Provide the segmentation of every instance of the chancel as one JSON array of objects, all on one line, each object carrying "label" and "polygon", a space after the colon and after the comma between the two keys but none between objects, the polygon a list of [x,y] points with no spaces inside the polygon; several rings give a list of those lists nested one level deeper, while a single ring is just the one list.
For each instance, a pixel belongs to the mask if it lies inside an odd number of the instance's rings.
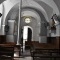
[{"label": "chancel", "polygon": [[0,0],[0,60],[60,60],[60,0]]}]

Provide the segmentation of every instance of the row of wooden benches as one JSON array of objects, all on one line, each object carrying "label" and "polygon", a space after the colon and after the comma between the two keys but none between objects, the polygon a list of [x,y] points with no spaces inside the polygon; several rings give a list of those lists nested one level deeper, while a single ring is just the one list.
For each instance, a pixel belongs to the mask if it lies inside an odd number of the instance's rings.
[{"label": "row of wooden benches", "polygon": [[14,48],[16,44],[14,43],[9,43],[11,42],[4,44],[0,44],[0,60],[13,60],[14,56]]},{"label": "row of wooden benches", "polygon": [[[33,60],[36,60],[34,59],[38,57],[41,58],[51,58],[49,59],[54,58],[54,60],[56,60],[56,58],[60,58],[60,50],[58,49],[37,49],[39,50],[35,50],[31,51],[31,58],[32,56]],[[38,60],[38,59],[37,58],[37,60]]]},{"label": "row of wooden benches", "polygon": [[56,60],[56,58],[60,58],[60,49],[55,46],[57,45],[46,43],[42,43],[36,42],[32,42],[31,51],[31,58],[32,56],[33,60],[36,60],[34,59],[38,57],[39,58],[51,58],[49,59],[54,58],[54,60]]}]

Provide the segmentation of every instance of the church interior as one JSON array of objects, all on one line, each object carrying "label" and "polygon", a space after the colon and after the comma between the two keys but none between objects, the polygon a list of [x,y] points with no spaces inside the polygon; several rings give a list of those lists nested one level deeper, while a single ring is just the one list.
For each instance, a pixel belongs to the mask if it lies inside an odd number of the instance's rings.
[{"label": "church interior", "polygon": [[60,0],[0,0],[0,60],[60,60]]}]

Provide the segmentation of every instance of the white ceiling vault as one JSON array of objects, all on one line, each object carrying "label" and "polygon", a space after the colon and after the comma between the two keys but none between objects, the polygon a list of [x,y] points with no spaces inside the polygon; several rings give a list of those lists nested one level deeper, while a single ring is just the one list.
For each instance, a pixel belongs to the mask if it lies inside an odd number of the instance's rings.
[{"label": "white ceiling vault", "polygon": [[54,0],[33,0],[39,2],[41,1],[45,3],[51,7],[55,12],[58,16],[59,14],[59,10],[57,5],[56,5]]},{"label": "white ceiling vault", "polygon": [[[32,0],[25,0],[27,1],[23,0],[22,0],[23,4],[22,2],[22,7],[31,7],[36,9],[42,12],[42,13],[48,22],[48,16],[46,12],[43,7],[39,5],[39,4]],[[25,1],[25,2],[24,3],[24,1]]]},{"label": "white ceiling vault", "polygon": [[[47,21],[49,22],[50,19],[52,15],[56,13],[58,16],[60,12],[59,11],[58,6],[54,3],[56,2],[52,0],[22,0],[22,5],[23,9],[25,7],[31,7],[36,9],[42,12],[42,13]],[[9,12],[13,7],[14,9],[12,10],[14,10],[20,5],[18,4],[20,0],[6,0],[4,3],[5,11],[4,22]],[[43,4],[46,4],[46,6],[50,6],[48,7],[50,8],[47,7],[47,9],[45,9]],[[5,0],[0,0],[0,4],[1,3]],[[42,2],[44,3],[42,4],[38,3],[39,2],[43,1]],[[5,22],[2,23],[5,24]],[[16,5],[17,3],[17,7]],[[19,9],[19,8],[18,7],[18,9]],[[17,11],[17,10],[16,9],[16,11]],[[48,11],[49,10],[51,11]],[[13,13],[13,12],[12,11],[12,13]],[[49,14],[50,14],[50,15],[49,16]]]}]

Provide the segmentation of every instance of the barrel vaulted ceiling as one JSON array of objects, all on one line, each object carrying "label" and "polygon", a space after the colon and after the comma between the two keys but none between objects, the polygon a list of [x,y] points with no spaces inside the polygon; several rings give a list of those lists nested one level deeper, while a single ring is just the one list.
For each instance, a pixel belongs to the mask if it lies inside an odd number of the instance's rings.
[{"label": "barrel vaulted ceiling", "polygon": [[[59,4],[60,4],[60,1],[59,0],[22,0],[22,7],[24,8],[24,7],[32,7],[32,8],[35,8],[41,12],[41,11],[45,18],[46,18],[46,20],[50,20],[50,19],[55,12],[57,15],[60,15],[60,5]],[[4,2],[5,6],[8,5],[8,8],[7,10],[6,13],[5,13],[6,15],[5,15],[5,19],[10,10],[13,8],[15,8],[13,9],[15,12],[18,11],[19,8],[18,8],[19,5],[17,3],[19,2],[19,0],[18,1],[17,0],[7,0]],[[4,0],[0,0],[0,5]],[[16,4],[18,5],[16,6]],[[11,5],[10,7],[9,5]],[[7,8],[6,6],[5,8]],[[16,11],[15,11],[16,8]],[[8,4],[9,4],[9,5]],[[18,8],[18,9],[17,8]],[[16,14],[17,14],[17,13]]]}]

